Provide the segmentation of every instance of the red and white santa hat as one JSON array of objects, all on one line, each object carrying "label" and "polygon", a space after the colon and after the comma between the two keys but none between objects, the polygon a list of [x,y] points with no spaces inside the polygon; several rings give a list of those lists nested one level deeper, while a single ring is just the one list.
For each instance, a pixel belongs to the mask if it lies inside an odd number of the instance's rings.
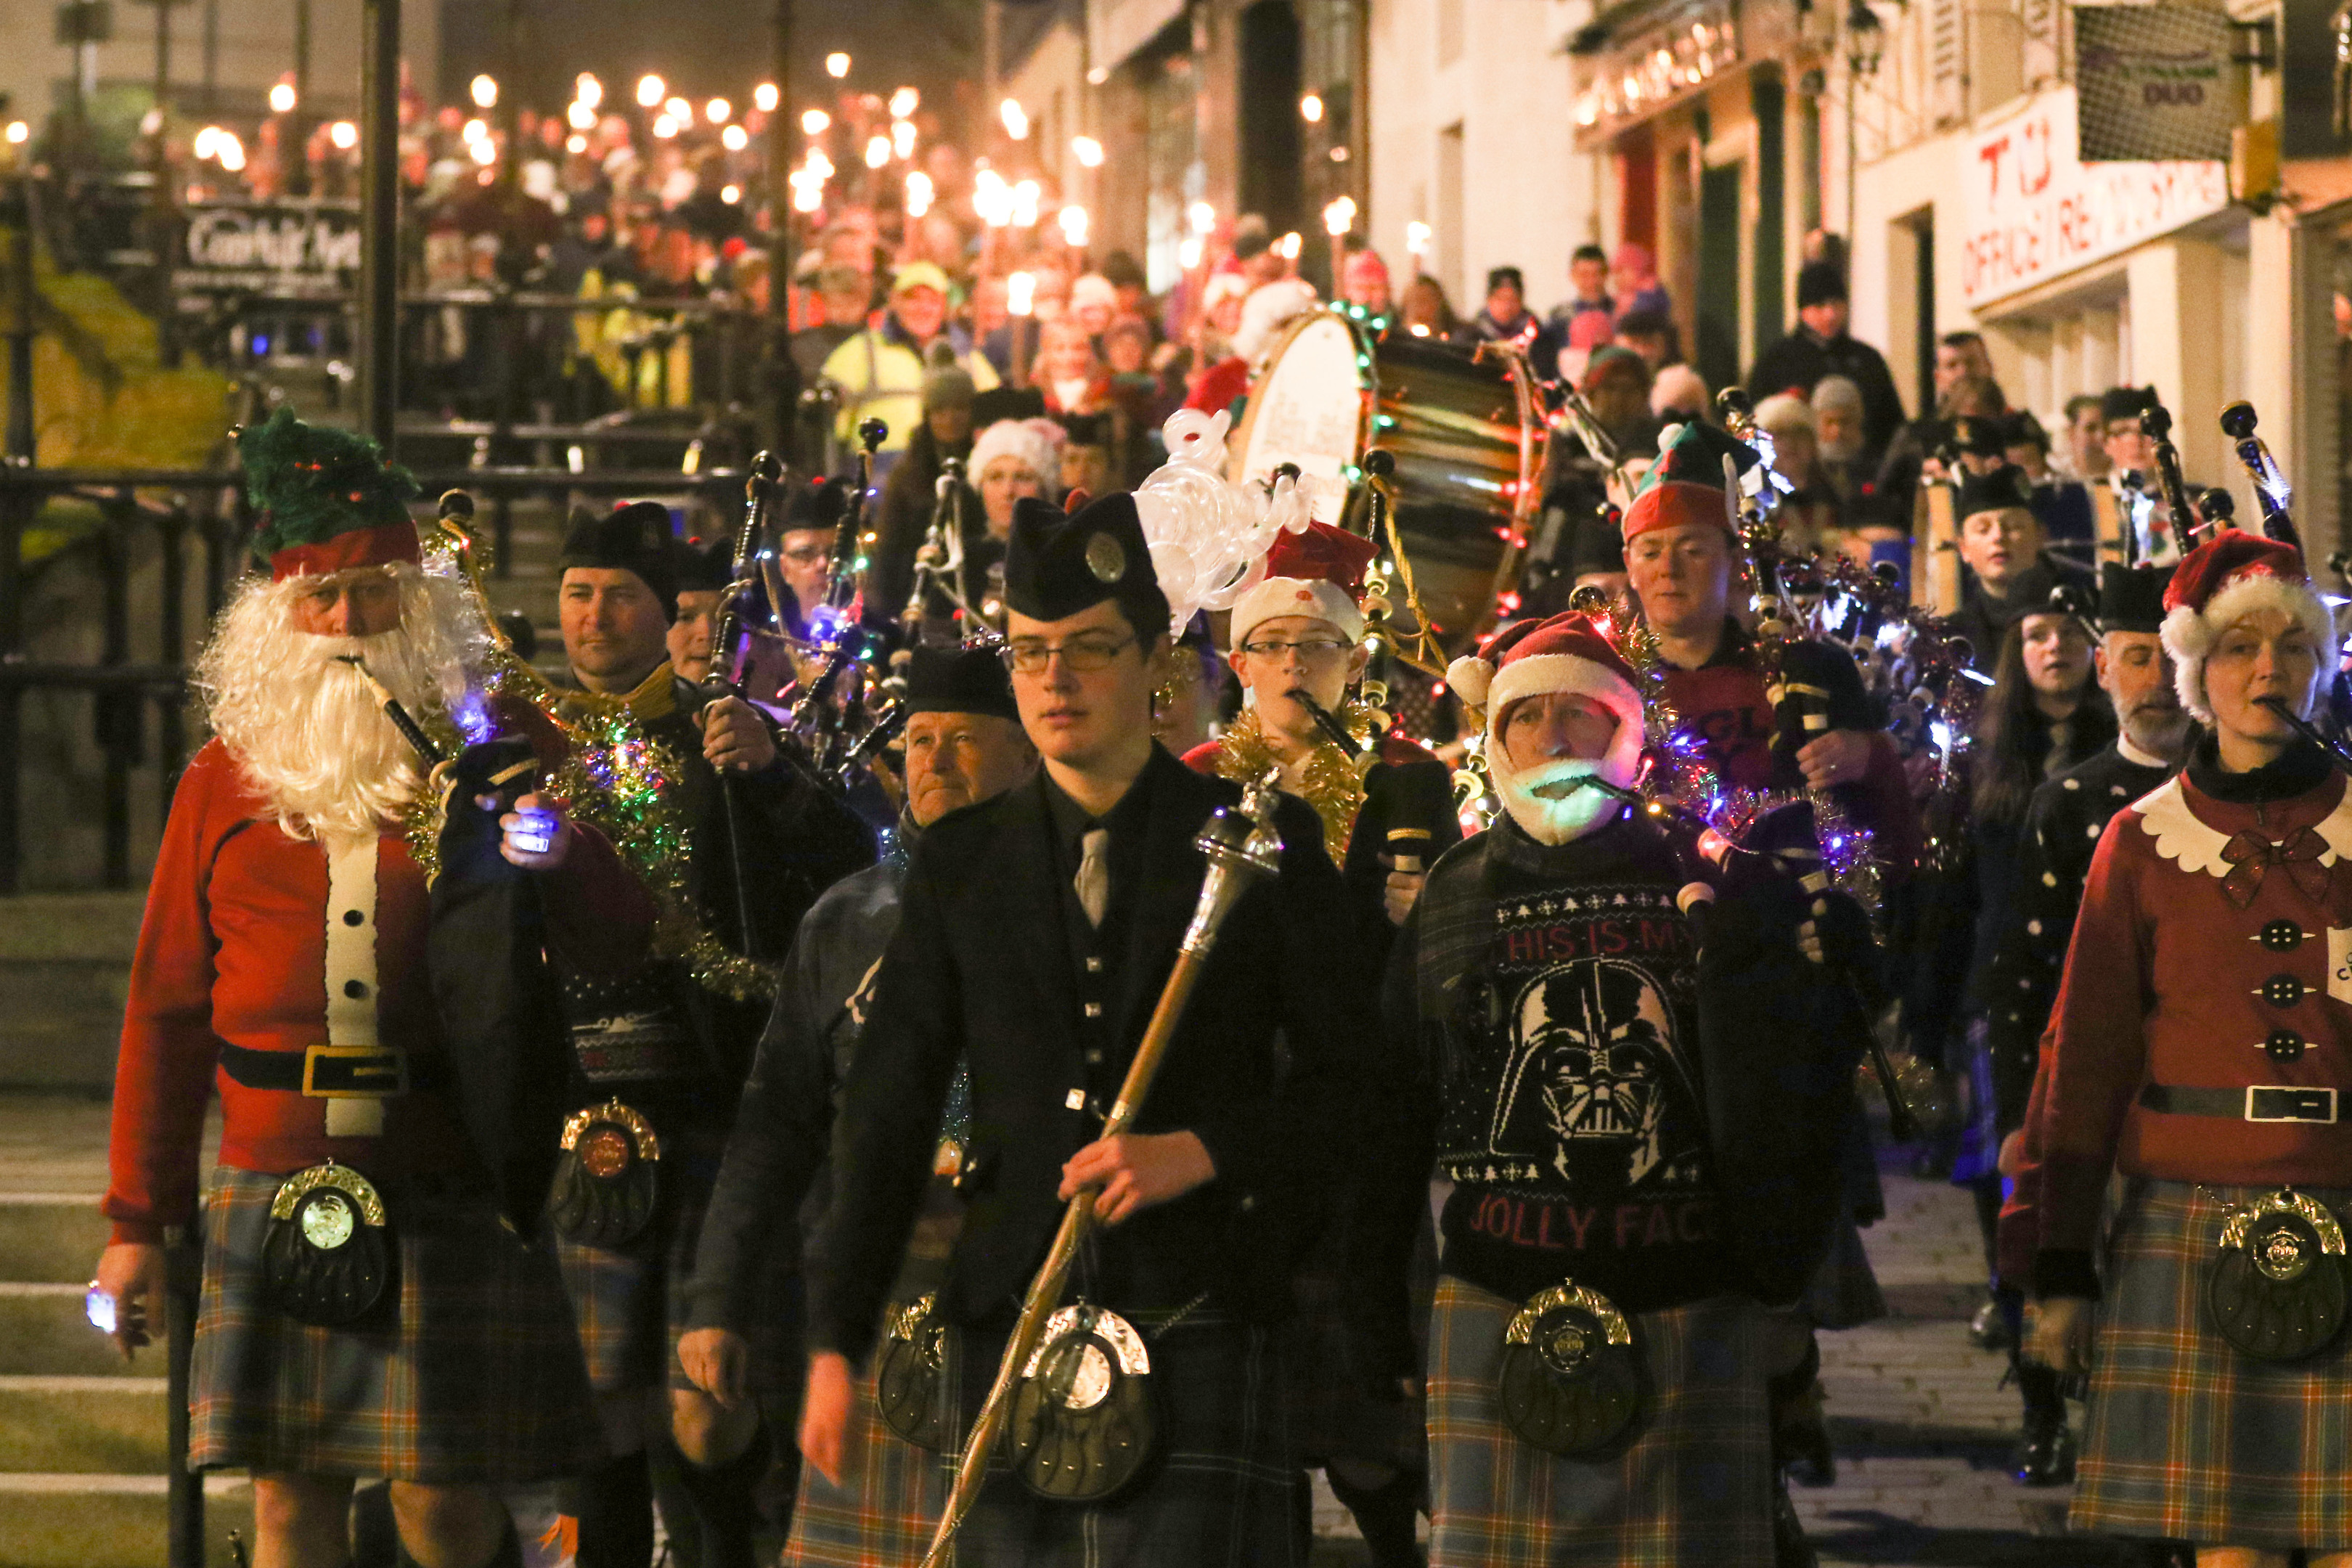
[{"label": "red and white santa hat", "polygon": [[1282,616],[1305,616],[1325,621],[1340,630],[1351,643],[1361,638],[1366,623],[1358,603],[1366,570],[1379,551],[1373,541],[1325,523],[1311,521],[1303,532],[1280,531],[1265,557],[1267,576],[1235,602],[1230,615],[1229,645],[1238,649],[1261,622]]},{"label": "red and white santa hat", "polygon": [[2301,554],[2291,545],[2232,528],[2221,531],[2181,559],[2164,595],[2166,616],[2160,629],[2162,643],[2174,660],[2176,689],[2185,709],[2200,722],[2210,725],[2214,720],[2206,694],[2205,662],[2223,632],[2234,622],[2266,608],[2284,611],[2301,624],[2319,651],[2322,672],[2332,669],[2338,644],[2331,612],[2312,585]]},{"label": "red and white santa hat", "polygon": [[1499,740],[1501,722],[1513,702],[1533,696],[1575,692],[1594,699],[1620,720],[1601,771],[1612,782],[1630,786],[1639,775],[1640,756],[1645,741],[1643,706],[1633,672],[1595,618],[1580,612],[1564,612],[1541,621],[1522,621],[1497,633],[1475,654],[1456,658],[1447,668],[1447,682],[1464,701],[1485,710],[1487,771],[1500,783],[1513,771]]}]

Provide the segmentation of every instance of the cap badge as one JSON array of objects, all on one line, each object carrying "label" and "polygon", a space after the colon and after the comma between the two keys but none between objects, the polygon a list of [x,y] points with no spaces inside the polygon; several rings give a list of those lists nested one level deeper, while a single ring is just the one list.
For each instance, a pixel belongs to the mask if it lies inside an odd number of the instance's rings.
[{"label": "cap badge", "polygon": [[1085,548],[1083,558],[1087,570],[1098,582],[1107,585],[1117,584],[1128,571],[1126,552],[1118,540],[1106,532],[1097,532],[1090,537]]}]

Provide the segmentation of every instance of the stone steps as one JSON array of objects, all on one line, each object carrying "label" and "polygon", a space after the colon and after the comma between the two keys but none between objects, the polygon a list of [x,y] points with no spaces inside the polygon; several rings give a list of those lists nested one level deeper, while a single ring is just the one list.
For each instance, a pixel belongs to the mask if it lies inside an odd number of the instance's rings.
[{"label": "stone steps", "polygon": [[[104,1105],[58,1096],[9,1097],[0,1116],[0,1181],[18,1190],[0,1190],[0,1568],[157,1568],[167,1553],[167,1393],[163,1346],[152,1344],[129,1363],[84,1320],[82,1296],[110,1228],[97,1207],[96,1190],[103,1181]],[[207,1479],[206,1560],[209,1568],[230,1568],[229,1531],[250,1531],[250,1492],[242,1476]]]}]

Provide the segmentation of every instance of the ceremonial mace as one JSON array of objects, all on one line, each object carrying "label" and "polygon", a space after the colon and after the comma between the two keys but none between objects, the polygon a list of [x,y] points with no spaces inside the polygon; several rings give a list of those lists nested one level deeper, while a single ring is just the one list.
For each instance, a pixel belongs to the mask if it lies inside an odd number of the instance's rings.
[{"label": "ceremonial mace", "polygon": [[[1282,843],[1273,825],[1277,793],[1270,779],[1246,784],[1239,808],[1218,807],[1194,841],[1209,862],[1195,910],[1180,945],[1179,953],[1102,1131],[1103,1140],[1120,1136],[1132,1128],[1224,921],[1250,886],[1278,872]],[[1011,1394],[1059,1302],[1080,1246],[1094,1226],[1096,1190],[1088,1186],[1070,1200],[1045,1262],[1030,1286],[992,1385],[966,1442],[952,1489],[921,1568],[944,1564],[954,1535],[978,1498],[985,1479],[988,1451],[1009,1418]]]}]

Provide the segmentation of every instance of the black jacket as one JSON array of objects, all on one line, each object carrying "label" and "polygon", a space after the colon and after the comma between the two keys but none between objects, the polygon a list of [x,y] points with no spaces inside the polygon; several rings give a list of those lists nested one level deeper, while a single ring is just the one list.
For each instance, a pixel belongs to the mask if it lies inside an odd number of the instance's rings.
[{"label": "black jacket", "polygon": [[[1158,748],[1123,809],[1142,817],[1131,851],[1114,844],[1101,1018],[1086,1019],[1076,900],[1045,777],[927,827],[908,867],[898,927],[884,960],[836,1127],[835,1197],[814,1260],[810,1344],[862,1359],[869,1347],[921,1199],[950,1079],[960,1057],[968,1061],[973,1098],[966,1213],[942,1305],[958,1322],[1008,1318],[1048,1247],[1065,1205],[1055,1195],[1064,1162],[1097,1134],[1171,968],[1196,903],[1205,863],[1192,841],[1214,807],[1237,802],[1239,786],[1193,773]],[[1283,798],[1276,822],[1286,846],[1280,876],[1248,891],[1222,931],[1136,1130],[1196,1132],[1217,1168],[1211,1184],[1100,1235],[1086,1265],[1104,1304],[1132,1309],[1178,1306],[1207,1289],[1220,1310],[1261,1320],[1286,1310],[1290,1269],[1321,1218],[1341,1142],[1356,1121],[1342,1047],[1369,1035],[1370,976],[1344,937],[1350,917],[1341,879],[1321,848],[1319,824],[1303,802]]]},{"label": "black jacket", "polygon": [[1821,380],[1832,374],[1852,379],[1860,389],[1864,403],[1866,447],[1871,455],[1884,452],[1905,424],[1900,393],[1880,351],[1843,332],[1826,340],[1801,326],[1761,352],[1746,382],[1747,390],[1758,400],[1787,391],[1809,397]]},{"label": "black jacket", "polygon": [[2039,1047],[2057,991],[2094,851],[2110,818],[2162,784],[2177,769],[2134,763],[2112,742],[2104,751],[2042,783],[2031,798],[2018,846],[2013,891],[1998,927],[1980,936],[1983,995],[2000,1127],[2021,1126],[2039,1057]]}]

